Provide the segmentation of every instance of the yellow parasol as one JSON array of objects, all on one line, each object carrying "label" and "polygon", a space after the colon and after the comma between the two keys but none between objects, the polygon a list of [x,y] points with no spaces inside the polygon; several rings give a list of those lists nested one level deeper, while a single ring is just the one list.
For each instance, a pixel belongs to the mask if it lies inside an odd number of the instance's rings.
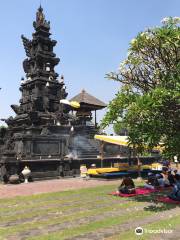
[{"label": "yellow parasol", "polygon": [[60,103],[71,106],[73,108],[80,108],[80,104],[76,101],[70,101],[66,99],[62,99],[61,98]]},{"label": "yellow parasol", "polygon": [[76,101],[70,101],[70,106],[74,107],[75,108],[80,108],[80,104]]}]

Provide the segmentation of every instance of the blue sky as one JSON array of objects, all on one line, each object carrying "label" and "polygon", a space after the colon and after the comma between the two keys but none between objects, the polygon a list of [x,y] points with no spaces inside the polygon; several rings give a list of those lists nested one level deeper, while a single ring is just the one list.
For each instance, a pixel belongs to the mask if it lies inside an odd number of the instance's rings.
[{"label": "blue sky", "polygon": [[[65,82],[69,93],[68,98],[72,97],[81,91],[82,87],[90,93],[107,103],[111,100],[119,88],[119,84],[104,78],[106,73],[117,69],[120,63],[126,56],[130,40],[136,36],[139,31],[143,31],[145,28],[159,25],[162,18],[168,16],[180,16],[180,1],[176,0],[84,0],[40,0],[47,20],[50,20],[51,26],[52,38],[57,40],[58,43],[54,50],[61,61],[56,70],[60,75],[63,74],[65,78]],[[32,23],[35,18],[35,14],[40,2],[39,0],[7,0],[0,3],[1,10],[0,19],[1,27],[0,50],[0,86],[2,89],[0,92],[0,118],[5,118],[14,114],[10,107],[11,104],[18,104],[20,96],[19,87],[21,77],[25,75],[23,72],[22,62],[26,56],[23,47],[20,36],[23,34],[30,39],[33,30]],[[98,120],[104,115],[104,110],[98,114]]]}]

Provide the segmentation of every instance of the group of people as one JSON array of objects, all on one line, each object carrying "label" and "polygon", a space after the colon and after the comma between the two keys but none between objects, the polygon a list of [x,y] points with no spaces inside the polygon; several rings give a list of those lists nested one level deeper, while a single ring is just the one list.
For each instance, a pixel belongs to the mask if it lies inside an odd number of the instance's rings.
[{"label": "group of people", "polygon": [[161,172],[163,173],[154,174],[151,172],[148,173],[148,177],[146,182],[144,186],[145,188],[154,189],[158,187],[165,187],[174,186],[174,185],[177,181],[177,179],[179,175],[177,171],[178,170],[171,171],[173,170],[169,170],[165,171]]},{"label": "group of people", "polygon": [[[168,195],[169,197],[170,198],[177,201],[180,201],[180,175],[177,170],[171,171],[173,170],[168,170],[166,171],[161,172],[163,173],[154,174],[150,172],[148,173],[148,177],[144,185],[145,188],[152,189],[156,189],[160,187],[162,187],[162,188],[171,186],[174,188],[173,189],[170,195]],[[130,176],[125,176],[122,181],[122,182],[118,188],[117,193],[132,194],[136,192],[135,184],[133,180]]]}]

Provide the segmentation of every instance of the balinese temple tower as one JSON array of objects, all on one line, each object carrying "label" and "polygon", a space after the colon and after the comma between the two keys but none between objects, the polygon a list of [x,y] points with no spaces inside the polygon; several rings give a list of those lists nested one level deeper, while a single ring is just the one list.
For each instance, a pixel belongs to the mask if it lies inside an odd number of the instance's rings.
[{"label": "balinese temple tower", "polygon": [[36,14],[36,20],[33,22],[34,32],[31,40],[22,35],[22,39],[26,55],[23,66],[25,77],[21,79],[21,84],[20,89],[22,96],[18,105],[10,105],[15,113],[15,117],[10,117],[4,120],[8,127],[6,131],[0,134],[0,176],[2,180],[7,181],[14,176],[14,178],[21,176],[21,172],[24,167],[28,166],[32,173],[32,178],[40,178],[55,177],[67,175],[73,175],[78,173],[80,164],[84,163],[91,164],[93,159],[96,159],[99,152],[98,146],[93,139],[94,135],[97,131],[96,124],[87,124],[87,121],[91,121],[91,111],[95,111],[102,108],[106,105],[91,96],[84,91],[73,99],[80,103],[80,109],[76,111],[76,115],[72,114],[75,109],[66,105],[60,104],[60,100],[65,99],[67,95],[63,76],[59,77],[55,69],[60,60],[56,55],[53,50],[57,42],[51,39],[50,26],[50,22],[46,20],[41,5]]}]

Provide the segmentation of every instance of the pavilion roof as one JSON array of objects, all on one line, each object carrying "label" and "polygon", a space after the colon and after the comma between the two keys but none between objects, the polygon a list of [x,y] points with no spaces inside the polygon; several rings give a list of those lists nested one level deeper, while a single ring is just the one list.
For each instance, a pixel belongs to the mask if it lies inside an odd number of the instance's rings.
[{"label": "pavilion roof", "polygon": [[71,101],[76,101],[80,103],[80,105],[86,107],[84,106],[89,106],[89,108],[91,108],[95,110],[96,109],[101,109],[106,107],[106,104],[100,100],[93,96],[88,93],[83,89],[80,93],[71,99]]}]

